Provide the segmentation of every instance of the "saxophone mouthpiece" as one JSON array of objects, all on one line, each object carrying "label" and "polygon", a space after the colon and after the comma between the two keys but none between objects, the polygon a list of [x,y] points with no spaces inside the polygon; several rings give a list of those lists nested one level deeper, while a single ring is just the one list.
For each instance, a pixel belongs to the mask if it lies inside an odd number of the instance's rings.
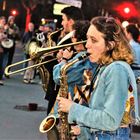
[{"label": "saxophone mouthpiece", "polygon": [[83,54],[78,58],[79,60],[79,61],[87,58],[90,54],[88,53],[84,54]]},{"label": "saxophone mouthpiece", "polygon": [[86,53],[87,57],[91,54],[87,53]]}]

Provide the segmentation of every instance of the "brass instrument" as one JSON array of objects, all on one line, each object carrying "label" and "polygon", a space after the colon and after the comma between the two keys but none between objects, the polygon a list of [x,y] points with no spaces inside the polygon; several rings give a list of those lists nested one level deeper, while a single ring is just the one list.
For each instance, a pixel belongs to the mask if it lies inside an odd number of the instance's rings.
[{"label": "brass instrument", "polygon": [[62,45],[49,48],[41,48],[37,46],[35,46],[29,47],[29,54],[31,55],[32,59],[40,57],[44,54],[46,53],[49,54],[57,51],[61,49],[64,49],[68,47],[80,44],[86,43],[86,39],[85,41],[81,41],[73,43],[70,43]]},{"label": "brass instrument", "polygon": [[[31,68],[37,67],[42,65],[51,61],[54,61],[52,60],[51,60],[44,62],[39,63],[28,67],[13,71],[9,72],[9,69],[13,67],[17,66],[29,61],[34,59],[38,59],[44,54],[49,54],[53,52],[59,51],[60,49],[64,49],[70,46],[76,45],[84,43],[86,43],[86,39],[85,41],[80,41],[75,43],[71,43],[62,45],[49,48],[41,48],[36,45],[31,44],[33,45],[30,47],[29,48],[29,53],[32,57],[26,60],[21,61],[10,65],[5,68],[5,73],[7,76],[21,72]],[[56,59],[55,57],[54,59]]]},{"label": "brass instrument", "polygon": [[17,70],[8,72],[10,71],[7,71],[12,67],[19,65],[32,60],[30,57],[29,59],[28,59],[21,61],[18,62],[10,65],[5,68],[5,75],[7,75],[7,76],[15,74],[26,70],[29,69],[33,68],[38,67],[52,61],[56,60],[57,58],[52,59],[47,61],[36,64],[32,65],[33,66],[28,66],[28,67]]},{"label": "brass instrument", "polygon": [[44,119],[41,123],[39,129],[40,132],[42,133],[46,133],[52,129],[56,123],[56,117],[54,115],[50,115]]},{"label": "brass instrument", "polygon": [[2,47],[6,49],[9,49],[13,47],[14,43],[15,42],[11,39],[7,38],[5,40],[4,38],[1,42]]},{"label": "brass instrument", "polygon": [[[55,59],[54,56],[52,54],[48,55],[44,54],[43,57],[47,58],[46,61],[41,57],[38,59],[37,59],[36,63],[40,63],[38,64],[42,63],[42,65],[39,65],[37,68],[41,77],[42,83],[42,87],[45,92],[46,93],[48,89],[48,85],[50,81],[50,74],[47,67],[43,64],[47,63],[52,62],[53,65],[53,62],[51,61],[56,61],[56,57]],[[40,47],[47,47],[52,48],[50,47],[55,46],[55,44],[52,39],[51,36],[55,34],[62,30],[64,28],[60,28],[60,29],[50,33],[50,35],[48,32],[48,41],[43,43],[42,41],[42,46]]]},{"label": "brass instrument", "polygon": [[42,32],[40,33],[36,33],[36,39],[39,41],[44,42],[45,40],[45,38],[44,33],[46,32]]},{"label": "brass instrument", "polygon": [[48,37],[48,46],[51,47],[52,45],[52,36],[57,33],[63,30],[63,28],[61,28],[55,31],[50,33]]},{"label": "brass instrument", "polygon": [[[69,68],[74,64],[79,61],[83,60],[83,59],[87,58],[87,55],[84,54],[82,55],[78,58],[73,61],[69,62],[62,67],[61,70],[60,86],[59,95],[61,97],[67,98],[68,96],[68,90],[67,77],[66,73]],[[59,123],[58,128],[59,136],[60,140],[68,140],[72,139],[70,137],[70,130],[67,118],[67,113],[61,112],[59,112]],[[49,131],[55,126],[56,122],[56,117],[52,115],[47,117],[42,121],[42,123],[40,125],[39,129],[41,133],[47,133]]]},{"label": "brass instrument", "polygon": [[[53,32],[51,32],[48,36],[48,42],[49,42],[47,47],[51,47],[52,41],[52,35],[53,35],[61,31],[62,30],[64,29],[62,28],[61,28]],[[43,35],[49,31],[45,31],[47,32],[36,33],[37,37],[36,35],[37,40],[42,42],[42,44],[45,40],[45,36]]]},{"label": "brass instrument", "polygon": [[67,34],[59,41],[57,45],[61,45],[62,43],[68,39],[73,37],[75,32],[74,30],[72,31]]}]

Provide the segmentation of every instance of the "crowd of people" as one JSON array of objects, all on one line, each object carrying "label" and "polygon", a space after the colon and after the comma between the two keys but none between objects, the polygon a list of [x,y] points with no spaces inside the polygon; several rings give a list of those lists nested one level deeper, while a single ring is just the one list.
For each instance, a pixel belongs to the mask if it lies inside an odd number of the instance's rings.
[{"label": "crowd of people", "polygon": [[[47,26],[40,26],[37,33],[35,30],[34,23],[29,23],[28,28],[28,32],[25,32],[22,38],[22,42],[25,49],[25,60],[31,57],[28,51],[29,44],[33,42],[38,43],[37,45],[41,47],[49,47],[45,44],[51,44],[51,48],[57,44],[61,45],[63,44],[80,42],[78,45],[70,45],[66,48],[61,49],[56,53],[52,53],[48,55],[43,54],[43,61],[47,61],[56,58],[58,59],[45,64],[45,68],[49,73],[49,80],[47,84],[45,99],[49,101],[47,115],[54,114],[58,119],[62,119],[59,115],[60,111],[66,113],[68,118],[68,123],[71,127],[70,131],[72,139],[85,140],[129,140],[131,139],[130,135],[131,133],[130,126],[132,122],[131,110],[135,110],[135,115],[134,117],[137,123],[139,122],[138,95],[136,79],[140,78],[140,70],[134,70],[130,67],[134,64],[140,66],[140,45],[139,40],[140,32],[136,24],[132,23],[127,26],[128,27],[123,28],[118,20],[112,17],[106,17],[102,16],[94,17],[90,21],[84,20],[84,16],[80,8],[72,6],[62,9],[62,23],[63,29],[57,40],[50,42],[49,38],[53,30]],[[0,85],[3,85],[4,68],[12,63],[15,47],[15,38],[19,31],[18,28],[14,22],[14,18],[10,16],[7,23],[5,17],[0,17],[0,40],[1,44],[0,51]],[[67,76],[65,86],[67,91],[67,98],[61,94],[61,87],[63,75],[63,68],[75,60],[79,58],[85,54],[86,59],[80,60],[76,63],[72,64],[65,72]],[[34,68],[25,71],[23,79],[23,83],[32,83],[36,72]],[[3,48],[2,43],[5,38],[13,40],[13,46],[9,48]],[[32,60],[25,65],[25,67],[33,65],[36,61]],[[10,25],[11,19],[14,24]],[[86,44],[82,42],[86,40]],[[64,39],[67,35],[68,37]]]}]

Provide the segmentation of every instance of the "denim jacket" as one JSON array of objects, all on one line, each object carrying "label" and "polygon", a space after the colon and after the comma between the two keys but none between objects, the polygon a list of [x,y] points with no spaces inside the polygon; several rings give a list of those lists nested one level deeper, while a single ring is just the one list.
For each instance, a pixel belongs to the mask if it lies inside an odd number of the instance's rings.
[{"label": "denim jacket", "polygon": [[[132,88],[133,86],[133,90],[136,94],[137,91],[135,78],[133,72],[130,67],[126,62],[121,62],[121,65],[119,62],[121,61],[116,61],[107,66],[103,66],[100,70],[97,77],[95,88],[92,92],[92,94],[89,103],[89,107],[84,106],[74,103],[71,107],[69,112],[68,119],[69,123],[71,123],[76,122],[80,127],[81,125],[81,133],[78,138],[78,139],[83,140],[90,139],[90,130],[91,128],[97,130],[109,131],[113,131],[117,129],[119,127],[124,113],[126,102],[128,95],[128,88],[131,83],[133,83]],[[87,130],[87,133],[83,132]]]}]

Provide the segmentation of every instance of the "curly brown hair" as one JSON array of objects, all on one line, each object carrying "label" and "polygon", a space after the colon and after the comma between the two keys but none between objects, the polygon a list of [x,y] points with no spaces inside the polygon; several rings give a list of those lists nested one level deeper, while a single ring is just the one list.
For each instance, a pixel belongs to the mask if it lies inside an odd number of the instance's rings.
[{"label": "curly brown hair", "polygon": [[99,61],[99,63],[104,64],[102,65],[109,64],[114,61],[120,60],[125,61],[130,64],[133,63],[134,59],[133,53],[128,41],[126,37],[123,29],[118,21],[111,17],[104,17],[100,16],[102,17],[96,17],[91,20],[91,25],[94,25],[97,29],[99,31],[104,34],[105,43],[106,45],[106,49]]}]

